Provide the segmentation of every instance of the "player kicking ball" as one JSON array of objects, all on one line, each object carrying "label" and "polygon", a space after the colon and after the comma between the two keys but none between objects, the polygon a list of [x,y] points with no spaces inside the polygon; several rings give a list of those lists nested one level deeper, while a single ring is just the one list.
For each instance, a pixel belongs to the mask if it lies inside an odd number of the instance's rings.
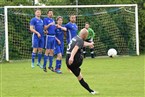
[{"label": "player kicking ball", "polygon": [[32,62],[31,67],[33,68],[36,66],[34,65],[35,57],[38,49],[38,61],[37,66],[40,66],[38,67],[43,68],[40,63],[42,55],[42,51],[44,46],[44,35],[43,28],[44,24],[43,26],[43,21],[40,17],[41,15],[41,11],[42,10],[38,9],[36,10],[35,11],[35,17],[31,19],[30,24],[30,31],[33,32],[32,39],[32,45],[33,49],[32,56]]},{"label": "player kicking ball", "polygon": [[56,33],[56,41],[55,54],[57,55],[56,62],[55,72],[59,74],[61,74],[62,73],[60,69],[61,69],[62,61],[62,56],[64,52],[64,31],[68,31],[67,30],[66,28],[62,26],[63,21],[63,17],[59,16],[56,18],[56,22],[57,22],[55,31]]},{"label": "player kicking ball", "polygon": [[93,44],[93,42],[90,43],[83,41],[87,38],[88,34],[88,30],[85,28],[81,30],[79,34],[80,35],[73,38],[72,39],[68,46],[67,51],[66,62],[67,66],[77,78],[81,85],[90,93],[94,95],[94,94],[98,94],[96,91],[92,90],[89,86],[84,80],[82,75],[81,72],[80,66],[81,66],[83,61],[82,52],[82,48],[85,46],[93,47],[94,42]]}]

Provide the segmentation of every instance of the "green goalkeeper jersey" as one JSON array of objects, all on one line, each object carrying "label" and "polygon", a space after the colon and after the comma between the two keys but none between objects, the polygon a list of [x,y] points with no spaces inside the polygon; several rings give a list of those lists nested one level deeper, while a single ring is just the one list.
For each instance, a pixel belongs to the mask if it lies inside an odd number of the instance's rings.
[{"label": "green goalkeeper jersey", "polygon": [[[94,36],[95,36],[95,34],[92,28],[91,28],[86,29],[88,30],[88,35],[86,40],[91,40],[89,39],[93,40]],[[78,35],[80,32],[79,30]]]},{"label": "green goalkeeper jersey", "polygon": [[88,28],[88,35],[87,39],[93,39],[95,35],[95,34],[92,28]]}]

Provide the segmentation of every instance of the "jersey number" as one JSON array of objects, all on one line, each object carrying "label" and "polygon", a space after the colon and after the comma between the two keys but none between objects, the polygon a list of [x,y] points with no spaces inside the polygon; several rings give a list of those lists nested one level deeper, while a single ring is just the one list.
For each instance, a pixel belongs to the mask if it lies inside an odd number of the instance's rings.
[{"label": "jersey number", "polygon": [[67,50],[69,51],[71,47],[72,41],[73,40],[71,40],[68,46]]}]

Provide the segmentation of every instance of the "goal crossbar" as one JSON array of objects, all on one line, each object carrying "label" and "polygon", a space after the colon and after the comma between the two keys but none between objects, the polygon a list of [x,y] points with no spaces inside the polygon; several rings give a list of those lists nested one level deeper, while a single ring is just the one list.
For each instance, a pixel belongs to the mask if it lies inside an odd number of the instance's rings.
[{"label": "goal crossbar", "polygon": [[129,6],[127,7],[132,6],[137,6],[137,4],[117,4],[115,5],[71,5],[65,6],[67,5],[59,6],[5,6],[5,8],[83,8],[96,7],[122,7]]}]

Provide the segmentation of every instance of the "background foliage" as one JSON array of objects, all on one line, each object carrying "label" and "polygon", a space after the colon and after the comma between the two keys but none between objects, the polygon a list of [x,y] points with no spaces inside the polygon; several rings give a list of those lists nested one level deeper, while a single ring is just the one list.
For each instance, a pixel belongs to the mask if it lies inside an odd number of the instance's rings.
[{"label": "background foliage", "polygon": [[[95,5],[110,4],[135,4],[137,3],[139,7],[139,32],[140,48],[140,52],[143,53],[145,52],[145,1],[143,0],[78,0],[78,5]],[[11,5],[18,5],[23,4],[21,5],[26,5],[30,6],[35,4],[34,3],[33,0],[2,0],[4,1],[0,1],[0,5],[1,7]],[[39,0],[41,4],[42,3],[46,5],[76,5],[76,0]],[[16,48],[13,50],[21,49],[19,45],[18,47],[20,48]],[[20,38],[22,39],[26,39],[27,36],[22,37],[24,38]],[[18,30],[16,29],[15,29],[12,27],[11,28],[11,30]],[[14,53],[20,55],[22,54]],[[18,52],[16,51],[11,51],[14,52]],[[21,40],[17,40],[18,42]],[[15,19],[14,15],[13,18]],[[24,42],[23,45],[25,44]],[[10,26],[14,26],[12,25]],[[22,28],[24,28],[23,26]],[[21,37],[20,35],[19,37]]]}]

